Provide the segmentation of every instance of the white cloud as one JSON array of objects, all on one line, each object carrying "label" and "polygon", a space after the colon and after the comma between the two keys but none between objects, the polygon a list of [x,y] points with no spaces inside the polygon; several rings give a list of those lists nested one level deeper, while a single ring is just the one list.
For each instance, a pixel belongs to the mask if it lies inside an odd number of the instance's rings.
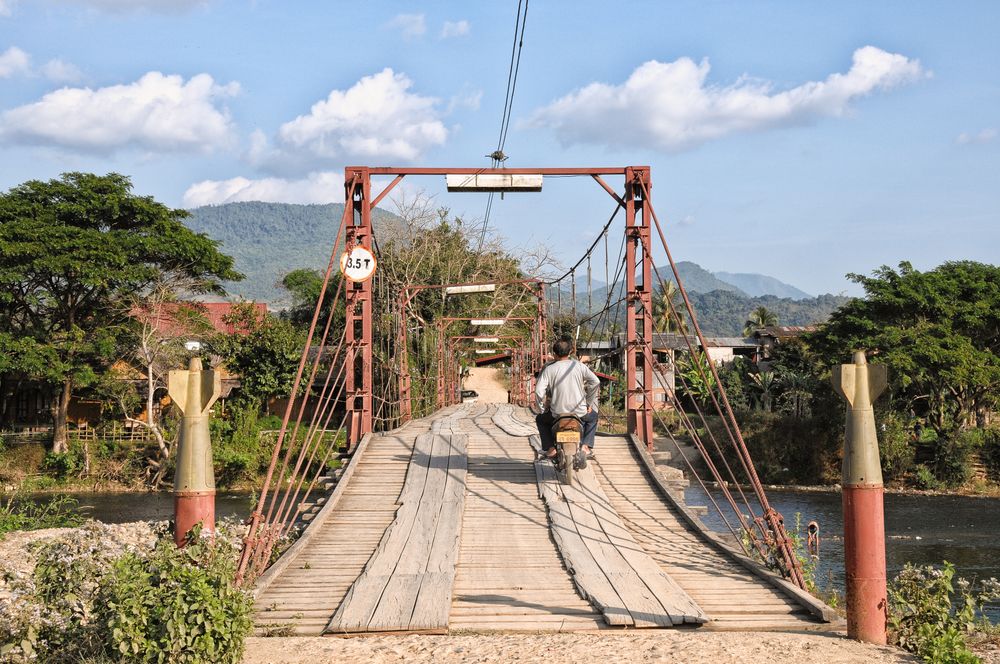
[{"label": "white cloud", "polygon": [[462,108],[473,110],[479,110],[483,94],[482,90],[477,90],[462,93],[451,97],[448,104],[447,113],[451,113],[457,109]]},{"label": "white cloud", "polygon": [[66,4],[73,4],[80,5],[100,11],[111,13],[123,13],[139,11],[146,11],[158,13],[177,14],[182,13],[194,8],[207,5],[211,0],[49,0]]},{"label": "white cloud", "polygon": [[219,107],[219,100],[239,93],[239,84],[218,85],[209,74],[199,74],[186,81],[180,76],[149,72],[133,83],[99,88],[65,88],[46,94],[40,101],[9,110],[0,115],[0,139],[9,142],[58,146],[83,151],[105,153],[132,147],[158,152],[167,151],[207,152],[232,143],[234,134],[232,123],[226,110]]},{"label": "white cloud", "polygon": [[31,66],[31,55],[14,45],[0,55],[0,78],[9,78],[17,75],[34,76],[40,73],[48,79],[58,83],[66,83],[76,81],[82,78],[82,72],[75,66],[59,59],[50,60],[38,72]]},{"label": "white cloud", "polygon": [[650,146],[668,152],[685,150],[728,134],[808,123],[821,116],[841,116],[848,112],[853,100],[929,76],[918,61],[866,45],[854,52],[852,66],[846,74],[834,73],[822,81],[811,81],[784,92],[774,92],[771,84],[744,76],[728,87],[706,83],[710,68],[707,60],[697,63],[686,57],[667,63],[650,61],[640,65],[622,85],[593,83],[575,91],[536,111],[526,125],[552,128],[562,144],[595,143],[614,145]]},{"label": "white cloud", "polygon": [[444,22],[440,35],[441,39],[464,36],[468,35],[470,31],[470,23],[466,20],[460,20],[456,22],[448,21]]},{"label": "white cloud", "polygon": [[29,74],[31,69],[30,64],[30,56],[23,50],[15,46],[11,46],[0,55],[0,78],[8,78],[20,74]]},{"label": "white cloud", "polygon": [[[274,177],[255,179],[237,177],[226,180],[205,180],[191,185],[183,195],[183,207],[188,208],[237,202],[257,201],[302,204],[344,203],[343,172],[321,171],[311,173],[301,179],[289,179]],[[399,183],[379,206],[386,207],[399,197],[411,200],[422,195],[418,190],[411,190],[403,183]],[[371,183],[373,196],[377,196],[392,180],[387,176],[374,176]]]},{"label": "white cloud", "polygon": [[426,22],[424,14],[399,14],[385,24],[386,28],[399,30],[402,36],[406,39],[411,39],[423,36],[426,32]]},{"label": "white cloud", "polygon": [[972,133],[962,132],[956,139],[956,143],[961,145],[974,144],[983,144],[988,143],[996,139],[998,135],[997,129],[993,128],[987,128],[978,132]]},{"label": "white cloud", "polygon": [[12,15],[13,9],[17,3],[17,0],[0,0],[0,17],[7,17]]},{"label": "white cloud", "polygon": [[82,72],[75,65],[66,62],[60,59],[53,59],[46,63],[42,68],[42,74],[48,79],[57,83],[69,83],[79,81],[83,76]]},{"label": "white cloud", "polygon": [[304,178],[295,180],[279,178],[248,179],[242,176],[226,180],[207,180],[193,184],[186,191],[183,197],[183,205],[187,208],[236,202],[251,201],[309,204],[343,202],[344,194],[342,172],[313,172]]},{"label": "white cloud", "polygon": [[284,124],[278,130],[274,146],[269,145],[261,131],[251,137],[250,161],[274,169],[299,171],[346,164],[349,160],[370,161],[416,161],[429,149],[445,143],[449,131],[440,119],[439,100],[411,92],[412,80],[387,68],[379,73],[365,77],[346,90],[333,90],[326,99],[315,103],[308,113]]}]

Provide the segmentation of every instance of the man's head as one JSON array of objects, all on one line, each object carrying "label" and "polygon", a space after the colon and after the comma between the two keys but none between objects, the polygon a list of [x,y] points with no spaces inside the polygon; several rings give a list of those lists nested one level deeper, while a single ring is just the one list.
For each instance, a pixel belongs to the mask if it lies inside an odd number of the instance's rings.
[{"label": "man's head", "polygon": [[573,352],[574,348],[573,338],[568,335],[563,335],[554,343],[552,349],[557,360],[565,359]]}]

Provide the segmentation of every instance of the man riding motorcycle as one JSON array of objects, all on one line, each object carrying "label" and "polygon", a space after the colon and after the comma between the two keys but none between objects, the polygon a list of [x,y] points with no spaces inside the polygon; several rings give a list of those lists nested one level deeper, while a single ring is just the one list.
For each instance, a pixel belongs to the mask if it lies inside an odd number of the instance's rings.
[{"label": "man riding motorcycle", "polygon": [[537,379],[535,392],[537,407],[540,412],[536,417],[536,423],[544,452],[547,458],[554,458],[557,454],[552,427],[557,415],[574,415],[582,421],[581,449],[587,458],[592,459],[598,416],[599,379],[590,368],[570,356],[574,350],[573,338],[567,335],[554,342],[552,349],[555,360],[543,367]]}]

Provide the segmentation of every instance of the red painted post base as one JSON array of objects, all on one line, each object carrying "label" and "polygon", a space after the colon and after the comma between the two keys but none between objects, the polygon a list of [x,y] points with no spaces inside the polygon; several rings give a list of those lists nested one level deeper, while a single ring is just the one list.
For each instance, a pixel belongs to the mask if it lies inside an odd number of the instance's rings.
[{"label": "red painted post base", "polygon": [[887,605],[884,515],[883,506],[883,485],[848,485],[843,488],[844,536],[848,638],[880,645],[886,645]]},{"label": "red painted post base", "polygon": [[174,536],[175,544],[179,547],[184,547],[188,534],[197,524],[202,523],[202,537],[207,536],[214,539],[215,531],[215,490],[207,490],[205,491],[189,491],[175,492],[174,509]]}]

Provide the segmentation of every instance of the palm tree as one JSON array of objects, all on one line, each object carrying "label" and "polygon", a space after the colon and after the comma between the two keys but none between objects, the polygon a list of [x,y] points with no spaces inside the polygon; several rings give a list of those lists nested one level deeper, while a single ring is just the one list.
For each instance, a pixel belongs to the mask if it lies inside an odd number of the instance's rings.
[{"label": "palm tree", "polygon": [[688,331],[687,320],[681,313],[674,317],[672,311],[678,311],[679,307],[676,301],[680,293],[674,281],[666,281],[664,287],[653,299],[653,331],[659,333],[675,333],[684,334]]},{"label": "palm tree", "polygon": [[744,336],[751,336],[756,330],[767,327],[778,325],[778,318],[776,314],[763,306],[759,306],[750,313],[745,323],[743,332]]},{"label": "palm tree", "polygon": [[750,373],[749,377],[757,391],[761,408],[765,412],[771,412],[773,400],[774,392],[777,386],[777,380],[773,372],[769,371],[762,371],[758,373]]}]

